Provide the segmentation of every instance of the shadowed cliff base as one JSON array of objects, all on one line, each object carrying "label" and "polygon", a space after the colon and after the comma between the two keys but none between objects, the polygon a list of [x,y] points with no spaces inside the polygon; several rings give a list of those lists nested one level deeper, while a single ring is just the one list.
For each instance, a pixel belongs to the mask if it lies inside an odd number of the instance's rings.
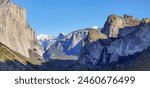
[{"label": "shadowed cliff base", "polygon": [[10,61],[0,62],[0,71],[36,71],[40,68],[36,68],[38,67],[30,63],[23,64],[18,61],[14,60],[15,61]]},{"label": "shadowed cliff base", "polygon": [[[64,60],[66,61],[58,60],[52,60],[48,62],[44,63],[40,65],[34,65],[30,63],[28,63],[25,65],[17,61],[12,61],[0,62],[0,71],[150,71],[150,63],[149,63],[150,61],[146,61],[149,60],[150,60],[150,58],[147,58],[147,56],[144,60],[140,58],[138,59],[136,60],[138,61],[133,61],[133,62],[130,66],[129,64],[125,67],[122,65],[124,69],[122,69],[120,65],[120,67],[117,66],[119,65],[115,63],[113,64],[105,65],[101,65],[93,67],[94,68],[90,67],[84,66],[80,64],[76,61],[68,60],[69,61]],[[149,54],[148,56],[150,56]]]},{"label": "shadowed cliff base", "polygon": [[45,61],[38,60],[33,58],[33,59],[28,58],[24,56],[19,53],[16,52],[12,50],[11,49],[0,42],[0,70],[3,71],[17,71],[32,70],[39,70],[34,68],[35,67],[39,66],[37,65],[42,65],[41,63]]},{"label": "shadowed cliff base", "polygon": [[[89,33],[90,35],[89,34],[86,40],[85,38],[85,44],[82,49],[80,54],[79,61],[82,65],[84,65],[88,68],[92,69],[93,70],[106,70],[113,71],[111,70],[118,71],[130,70],[141,71],[149,71],[150,61],[149,63],[150,57],[149,59],[150,49],[149,51],[150,43],[149,37],[150,31],[150,23],[149,19],[143,19],[140,23],[139,25],[127,27],[119,29],[120,30],[118,34],[120,36],[116,38],[114,38],[114,37],[106,39],[102,39],[98,37],[100,36],[95,36],[95,30],[93,33]],[[121,35],[124,33],[123,31],[125,31],[126,34],[125,35]],[[94,36],[93,38],[89,36]],[[96,42],[95,40],[96,38]]]},{"label": "shadowed cliff base", "polygon": [[138,57],[135,59],[137,60],[135,60],[128,66],[127,66],[125,70],[134,71],[150,71],[150,46],[149,48],[145,50],[141,53],[139,53]]}]

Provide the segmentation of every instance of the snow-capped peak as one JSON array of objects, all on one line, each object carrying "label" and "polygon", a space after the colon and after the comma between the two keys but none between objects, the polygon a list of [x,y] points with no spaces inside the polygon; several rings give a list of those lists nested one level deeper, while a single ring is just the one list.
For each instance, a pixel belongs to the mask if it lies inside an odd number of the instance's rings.
[{"label": "snow-capped peak", "polygon": [[41,34],[37,36],[37,39],[40,40],[48,40],[56,38],[55,36],[45,34]]},{"label": "snow-capped peak", "polygon": [[98,27],[96,26],[91,27],[94,29],[98,29]]},{"label": "snow-capped peak", "polygon": [[65,33],[63,32],[59,33],[65,36]]},{"label": "snow-capped peak", "polygon": [[44,50],[49,46],[47,45],[51,45],[55,43],[57,39],[56,38],[55,36],[45,34],[41,34],[37,36],[37,38],[39,42],[44,49]]}]

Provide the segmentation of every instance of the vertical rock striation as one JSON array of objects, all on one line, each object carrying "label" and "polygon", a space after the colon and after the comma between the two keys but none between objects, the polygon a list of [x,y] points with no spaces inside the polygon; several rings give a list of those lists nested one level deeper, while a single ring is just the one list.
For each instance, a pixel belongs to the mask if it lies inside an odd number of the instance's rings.
[{"label": "vertical rock striation", "polygon": [[26,17],[26,11],[25,9],[18,6],[14,4],[8,0],[1,0],[0,3],[0,42],[4,44],[10,48],[11,49],[27,57],[29,57],[29,50],[32,50],[37,52],[41,54],[42,54],[42,51],[40,45],[38,43],[35,32],[30,26],[27,22]]}]

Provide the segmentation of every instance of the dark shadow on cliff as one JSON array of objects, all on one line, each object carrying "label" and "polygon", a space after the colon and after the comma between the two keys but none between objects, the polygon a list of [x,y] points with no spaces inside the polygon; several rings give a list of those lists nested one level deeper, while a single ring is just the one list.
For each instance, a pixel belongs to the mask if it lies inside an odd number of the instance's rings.
[{"label": "dark shadow on cliff", "polygon": [[[117,40],[124,39],[126,37],[130,36],[132,39],[137,32],[141,32],[141,27],[143,27],[145,25],[150,25],[146,23],[144,24],[142,24],[134,26],[126,27],[120,30],[119,32],[125,33],[125,35],[117,35],[120,37],[116,38],[100,39],[96,41],[92,42],[91,43],[87,36],[86,40],[85,38],[86,43],[84,47],[82,47],[81,54],[80,59],[79,57],[80,62],[84,61],[83,62],[87,68],[91,70],[101,71],[105,70],[103,71],[150,71],[150,48],[148,48],[144,50],[141,52],[136,53],[132,55],[124,56],[125,57],[118,56],[118,61],[110,62],[110,56],[111,56],[108,52],[107,48],[112,42]],[[93,48],[94,44],[96,48],[100,48],[102,51],[103,52],[99,53],[101,55],[97,58],[95,58],[90,54],[94,52],[92,52],[89,50],[94,48],[94,46]],[[95,61],[98,60],[96,64],[92,65],[94,64],[90,61]],[[97,47],[97,46],[101,46],[102,47]],[[130,32],[126,33],[128,31]],[[81,59],[85,58],[84,59],[84,60]]]},{"label": "dark shadow on cliff", "polygon": [[[111,55],[107,55],[108,57],[105,64],[102,63],[101,64],[102,60],[98,60],[100,61],[95,65],[97,66],[88,66],[80,64],[80,62],[76,60],[53,60],[51,59],[50,61],[42,63],[41,65],[35,65],[30,63],[22,64],[21,62],[14,60],[15,61],[10,61],[0,62],[0,71],[150,71],[150,48],[146,50],[143,51],[145,52],[138,53],[125,57],[119,57],[119,59],[118,61],[113,63],[109,63],[109,56]],[[108,51],[103,51],[103,53],[106,52]],[[90,64],[89,62],[88,64]]]},{"label": "dark shadow on cliff", "polygon": [[[93,71],[150,71],[150,46],[149,48],[144,50],[144,51],[137,53],[135,53],[135,54],[122,57],[121,56],[117,57],[119,58],[118,61],[114,62],[111,62],[110,64],[110,57],[111,55],[107,53],[107,49],[104,47],[107,46],[108,43],[108,45],[112,42],[110,41],[114,41],[114,39],[111,40],[99,40],[95,42],[91,43],[90,44],[92,45],[98,43],[102,45],[103,45],[104,49],[103,49],[97,64],[93,65],[92,64],[89,60],[89,62],[87,61],[85,66],[83,67],[86,67],[88,70]],[[82,53],[82,55],[85,55],[83,57],[91,54],[90,53],[84,46],[84,48],[86,52]],[[104,59],[105,56],[105,63],[103,63]],[[82,59],[82,56],[79,58]],[[85,59],[89,59],[87,58],[89,57],[85,58]],[[93,60],[95,59],[97,58],[93,58]]]},{"label": "dark shadow on cliff", "polygon": [[33,71],[37,70],[37,66],[33,65],[30,63],[24,64],[16,60],[12,61],[10,61],[0,62],[0,71]]}]

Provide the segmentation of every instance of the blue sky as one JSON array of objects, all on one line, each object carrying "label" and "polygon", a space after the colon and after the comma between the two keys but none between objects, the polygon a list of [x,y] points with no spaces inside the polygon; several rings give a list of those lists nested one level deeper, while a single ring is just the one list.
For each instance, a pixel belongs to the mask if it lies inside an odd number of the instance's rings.
[{"label": "blue sky", "polygon": [[29,23],[33,28],[36,32],[38,34],[51,34],[56,36],[61,32],[63,32],[68,33],[81,28],[91,27],[97,25],[95,26],[103,27],[104,24],[107,18],[110,14],[116,14],[122,16],[124,13],[135,16],[136,17],[139,19],[145,18],[145,17],[149,18],[150,16],[150,0],[11,0],[14,2],[19,5],[23,7],[27,10],[27,19]]}]

